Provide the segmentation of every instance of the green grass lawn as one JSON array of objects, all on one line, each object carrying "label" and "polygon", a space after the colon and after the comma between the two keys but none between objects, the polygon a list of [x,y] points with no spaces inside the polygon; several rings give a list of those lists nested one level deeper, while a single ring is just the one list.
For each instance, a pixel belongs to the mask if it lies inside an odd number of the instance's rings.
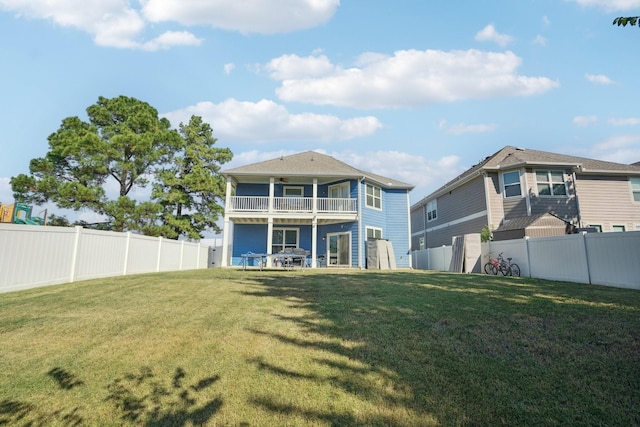
[{"label": "green grass lawn", "polygon": [[569,426],[640,426],[640,291],[505,277],[409,271],[376,272],[339,270],[273,271],[242,271],[217,269],[111,278],[0,294],[0,425],[35,426],[197,426],[377,426]]}]

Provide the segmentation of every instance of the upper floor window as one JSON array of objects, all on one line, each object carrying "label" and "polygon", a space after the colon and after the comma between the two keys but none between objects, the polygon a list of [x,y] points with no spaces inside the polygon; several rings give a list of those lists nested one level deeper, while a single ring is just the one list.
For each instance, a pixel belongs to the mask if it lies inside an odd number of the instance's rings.
[{"label": "upper floor window", "polygon": [[503,177],[504,197],[512,197],[521,196],[522,194],[521,190],[520,173],[519,171],[509,172],[503,173]]},{"label": "upper floor window", "polygon": [[632,178],[630,179],[631,183],[631,186],[632,190],[633,200],[637,202],[640,202],[640,178]]},{"label": "upper floor window", "polygon": [[381,209],[381,188],[370,184],[366,184],[366,206],[378,209]]},{"label": "upper floor window", "polygon": [[427,203],[427,221],[431,221],[436,219],[437,217],[437,200],[433,200]]},{"label": "upper floor window", "polygon": [[561,171],[537,170],[536,175],[537,190],[539,196],[567,196],[567,191],[564,177],[564,173]]},{"label": "upper floor window", "polygon": [[366,233],[367,239],[382,239],[382,230],[381,228],[371,227],[366,227]]},{"label": "upper floor window", "polygon": [[334,185],[328,187],[329,193],[330,198],[350,198],[350,187],[349,182],[345,182],[340,184]]},{"label": "upper floor window", "polygon": [[625,226],[623,225],[612,225],[612,231],[615,232],[624,232],[625,230]]},{"label": "upper floor window", "polygon": [[284,187],[283,192],[284,197],[303,197],[304,193],[304,188],[302,187],[292,187],[286,186],[288,187]]}]

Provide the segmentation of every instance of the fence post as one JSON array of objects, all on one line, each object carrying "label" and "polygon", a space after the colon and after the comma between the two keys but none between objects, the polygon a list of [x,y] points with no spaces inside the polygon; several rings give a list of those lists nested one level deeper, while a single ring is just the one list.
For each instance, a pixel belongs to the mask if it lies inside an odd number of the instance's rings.
[{"label": "fence post", "polygon": [[158,238],[158,250],[157,259],[156,272],[159,272],[160,270],[161,255],[162,249],[162,245],[163,237],[161,236],[159,237]]},{"label": "fence post", "polygon": [[131,232],[127,232],[126,235],[126,242],[124,256],[124,262],[123,275],[126,275],[127,273],[128,261],[128,257],[130,245],[131,236]]},{"label": "fence post", "polygon": [[76,279],[76,272],[77,268],[80,238],[82,231],[82,226],[76,226],[75,229],[76,231],[74,245],[72,255],[71,265],[70,278],[70,282],[74,282]]},{"label": "fence post", "polygon": [[584,251],[586,260],[588,279],[588,283],[592,285],[591,272],[591,264],[589,258],[589,254],[588,252],[586,238],[587,234],[584,230],[581,234],[582,234],[582,238],[584,247]]},{"label": "fence post", "polygon": [[179,270],[183,270],[184,251],[184,246],[185,242],[186,241],[182,240],[181,243],[180,261],[180,265]]},{"label": "fence post", "polygon": [[528,276],[530,278],[532,277],[531,266],[530,250],[529,245],[529,236],[525,236],[525,249],[527,254],[527,258]]}]

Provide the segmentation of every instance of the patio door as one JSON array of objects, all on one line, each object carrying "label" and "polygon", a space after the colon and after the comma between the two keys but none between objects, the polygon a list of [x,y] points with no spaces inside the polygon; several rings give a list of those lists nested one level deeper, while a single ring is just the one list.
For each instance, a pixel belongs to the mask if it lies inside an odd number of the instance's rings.
[{"label": "patio door", "polygon": [[328,266],[351,266],[351,243],[350,233],[336,233],[327,235],[328,242]]}]

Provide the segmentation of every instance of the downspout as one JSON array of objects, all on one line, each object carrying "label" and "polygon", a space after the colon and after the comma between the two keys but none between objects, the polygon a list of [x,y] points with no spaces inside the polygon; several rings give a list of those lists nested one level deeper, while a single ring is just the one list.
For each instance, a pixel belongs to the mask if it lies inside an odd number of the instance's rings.
[{"label": "downspout", "polygon": [[573,188],[576,206],[577,214],[577,219],[578,225],[579,227],[583,227],[580,210],[577,188],[577,182],[575,170],[572,171]]},{"label": "downspout", "polygon": [[409,191],[406,192],[407,198],[407,208],[408,230],[408,246],[409,268],[413,270],[412,247],[411,249],[412,243],[411,220],[411,205],[410,200]]},{"label": "downspout", "polygon": [[365,180],[365,176],[362,176],[359,181],[358,196],[358,266],[361,270],[364,268],[363,259],[363,237],[367,237],[363,233],[362,226],[362,193],[363,189],[362,184]]}]

